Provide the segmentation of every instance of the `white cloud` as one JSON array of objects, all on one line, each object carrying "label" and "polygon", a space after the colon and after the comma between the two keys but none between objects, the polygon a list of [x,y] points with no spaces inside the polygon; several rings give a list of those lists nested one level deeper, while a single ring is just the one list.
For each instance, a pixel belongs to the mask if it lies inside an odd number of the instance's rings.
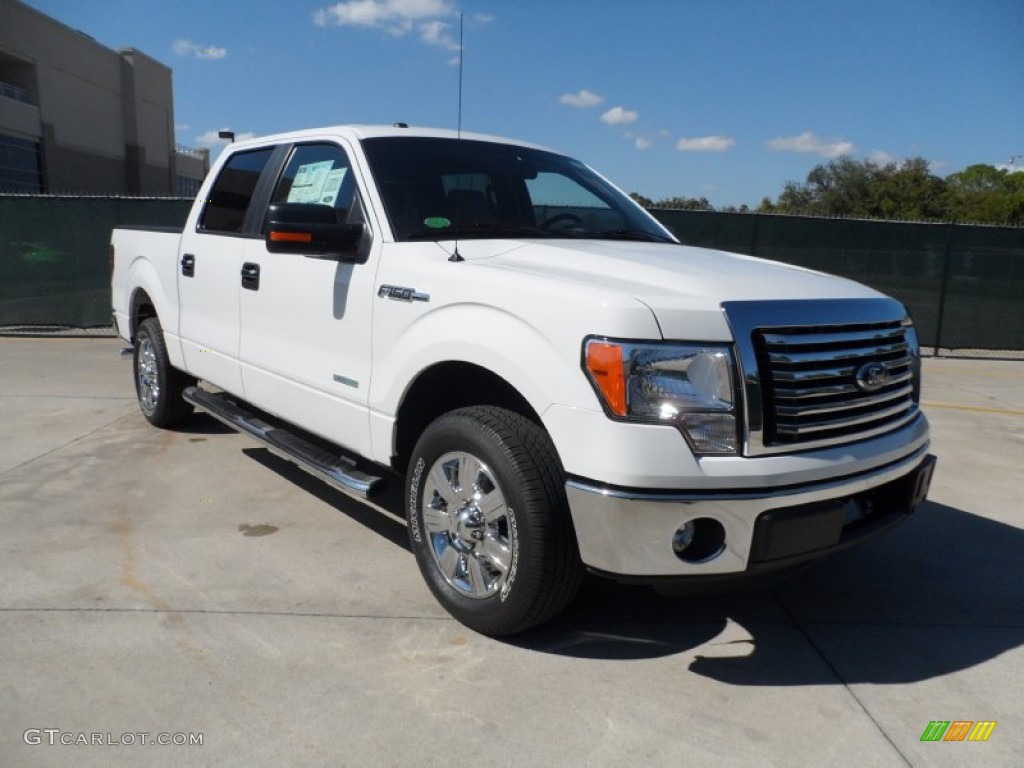
[{"label": "white cloud", "polygon": [[601,115],[600,120],[609,125],[624,125],[636,122],[639,116],[636,111],[627,110],[620,106],[616,106]]},{"label": "white cloud", "polygon": [[995,166],[998,170],[1002,170],[1006,171],[1010,173],[1015,173],[1024,172],[1024,166],[1019,165],[1015,164],[998,164]]},{"label": "white cloud", "polygon": [[227,53],[226,48],[211,45],[203,46],[194,43],[186,39],[178,39],[173,42],[172,47],[175,54],[186,57],[191,56],[202,59],[222,59],[226,57]]},{"label": "white cloud", "polygon": [[855,145],[847,140],[837,139],[826,140],[808,131],[797,136],[785,137],[777,137],[766,142],[767,147],[774,151],[790,151],[814,153],[824,157],[835,157],[846,154],[850,154],[855,151]]},{"label": "white cloud", "polygon": [[561,104],[581,108],[585,108],[595,106],[600,104],[604,101],[603,97],[586,89],[582,89],[577,93],[567,93],[562,95],[559,100]]},{"label": "white cloud", "polygon": [[725,136],[711,135],[711,136],[688,138],[684,137],[678,140],[676,147],[678,151],[701,152],[721,152],[726,151],[735,145],[735,139]]},{"label": "white cloud", "polygon": [[[208,148],[221,147],[225,146],[229,143],[226,139],[222,139],[218,136],[219,130],[228,131],[228,128],[210,130],[196,137],[194,141],[198,146]],[[253,138],[257,135],[253,132],[240,132],[235,134],[235,141],[240,141]]]},{"label": "white cloud", "polygon": [[870,162],[878,166],[884,166],[899,162],[899,158],[883,150],[876,150],[878,149],[872,151],[868,154],[866,159]]},{"label": "white cloud", "polygon": [[652,140],[645,136],[640,136],[635,139],[634,145],[636,149],[640,151],[644,151],[648,149],[652,146]]},{"label": "white cloud", "polygon": [[461,47],[458,41],[450,32],[451,26],[448,24],[437,20],[421,23],[419,29],[421,40],[431,45],[437,46],[449,51],[460,51]]},{"label": "white cloud", "polygon": [[318,9],[313,13],[313,21],[319,27],[340,26],[356,26],[368,28],[379,28],[397,36],[405,35],[413,29],[416,23],[423,20],[451,15],[454,11],[454,6],[447,0],[350,0]]}]

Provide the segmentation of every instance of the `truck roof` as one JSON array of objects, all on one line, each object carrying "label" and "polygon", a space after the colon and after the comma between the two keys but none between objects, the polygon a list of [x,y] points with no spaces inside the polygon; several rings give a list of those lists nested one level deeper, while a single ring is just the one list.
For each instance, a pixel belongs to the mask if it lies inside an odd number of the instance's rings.
[{"label": "truck roof", "polygon": [[301,130],[255,137],[234,142],[234,147],[254,146],[269,143],[319,138],[330,136],[344,137],[354,141],[365,139],[383,137],[456,138],[468,140],[495,142],[516,145],[548,151],[553,151],[546,147],[515,139],[486,134],[437,128],[398,125],[378,125],[348,124]]}]

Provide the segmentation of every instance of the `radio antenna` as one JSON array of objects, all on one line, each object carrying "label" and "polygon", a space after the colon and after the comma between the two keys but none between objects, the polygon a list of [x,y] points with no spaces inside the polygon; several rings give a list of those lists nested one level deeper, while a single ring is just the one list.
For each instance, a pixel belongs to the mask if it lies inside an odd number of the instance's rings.
[{"label": "radio antenna", "polygon": [[460,13],[460,24],[458,78],[457,136],[455,155],[456,176],[455,213],[455,232],[454,251],[448,260],[452,262],[460,262],[465,260],[458,251],[459,229],[461,222],[460,200],[462,195],[458,194],[458,186],[461,174],[460,157],[462,113],[463,79],[464,47],[464,13]]}]

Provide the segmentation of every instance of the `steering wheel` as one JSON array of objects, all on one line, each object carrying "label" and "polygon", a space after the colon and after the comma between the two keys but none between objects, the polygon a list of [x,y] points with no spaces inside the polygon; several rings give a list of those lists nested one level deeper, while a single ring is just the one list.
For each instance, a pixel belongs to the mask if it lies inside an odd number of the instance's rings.
[{"label": "steering wheel", "polygon": [[544,221],[540,226],[545,229],[551,228],[555,224],[559,222],[567,222],[572,225],[582,225],[583,221],[581,217],[571,213],[562,213],[551,217]]}]

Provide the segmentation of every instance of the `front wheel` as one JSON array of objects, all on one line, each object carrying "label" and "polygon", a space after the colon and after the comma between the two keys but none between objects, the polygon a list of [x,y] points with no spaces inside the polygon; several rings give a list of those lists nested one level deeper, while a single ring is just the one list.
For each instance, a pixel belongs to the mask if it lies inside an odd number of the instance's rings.
[{"label": "front wheel", "polygon": [[443,607],[459,621],[482,634],[497,636],[515,634],[550,619],[569,603],[579,588],[583,572],[565,494],[563,473],[552,442],[541,427],[517,413],[496,407],[484,406],[460,409],[441,416],[426,429],[414,449],[407,478],[410,541],[426,583]]},{"label": "front wheel", "polygon": [[133,356],[135,386],[140,409],[148,421],[155,426],[165,428],[176,426],[186,420],[193,413],[193,406],[182,398],[184,388],[195,384],[196,380],[170,365],[161,327],[158,318],[150,317],[140,323],[135,336]]}]

